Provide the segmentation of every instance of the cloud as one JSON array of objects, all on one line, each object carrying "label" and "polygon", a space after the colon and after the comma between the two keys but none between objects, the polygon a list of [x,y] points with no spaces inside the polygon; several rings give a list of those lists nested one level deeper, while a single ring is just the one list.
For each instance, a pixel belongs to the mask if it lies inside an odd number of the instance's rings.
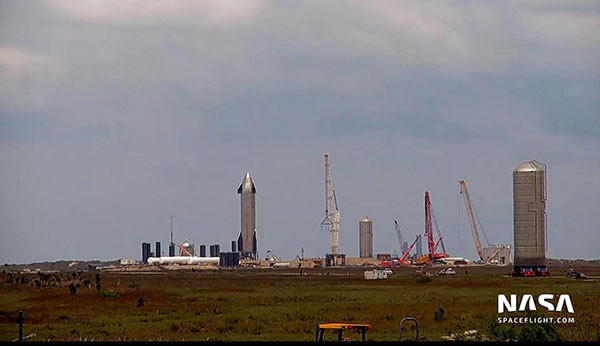
[{"label": "cloud", "polygon": [[97,23],[130,26],[174,25],[179,26],[189,25],[194,26],[228,26],[248,23],[251,19],[259,13],[264,4],[262,0],[249,0],[245,1],[227,0],[206,0],[202,1],[174,0],[161,1],[157,0],[146,1],[142,0],[132,0],[110,1],[86,0],[79,1],[59,0],[51,3],[57,10],[75,19]]},{"label": "cloud", "polygon": [[31,53],[15,47],[0,45],[0,101],[6,109],[24,111],[22,110],[40,109],[46,103],[45,91],[54,87],[59,83],[60,79],[64,73],[64,67],[59,61],[48,56]]},{"label": "cloud", "polygon": [[[234,192],[244,173],[250,170],[257,183],[259,250],[272,249],[284,258],[293,258],[304,246],[307,256],[322,256],[328,248],[328,233],[319,231],[323,213],[323,152],[330,152],[342,223],[340,244],[349,257],[358,253],[358,220],[366,215],[374,219],[376,252],[398,251],[392,220],[399,219],[407,240],[423,230],[423,191],[429,190],[449,250],[460,255],[475,256],[456,182],[465,178],[491,242],[512,242],[511,170],[524,160],[536,159],[549,164],[549,216],[551,256],[592,258],[600,232],[590,231],[597,201],[600,163],[589,158],[597,156],[599,93],[597,18],[600,11],[586,11],[585,3],[563,6],[556,2],[342,2],[129,2],[50,2],[41,7],[19,1],[7,4],[0,39],[0,166],[4,169],[0,179],[0,261],[10,262],[37,259],[138,257],[140,241],[168,240],[169,216],[175,215],[176,238],[207,244],[228,244],[239,232],[239,196]],[[458,245],[458,219],[462,238]]]},{"label": "cloud", "polygon": [[430,66],[442,73],[460,78],[482,72],[506,75],[515,70],[532,70],[558,73],[567,72],[583,75],[600,72],[596,63],[600,56],[600,19],[597,13],[598,5],[578,4],[586,8],[597,8],[590,13],[557,7],[557,2],[520,2],[482,3],[478,1],[461,2],[457,5],[446,2],[434,1],[425,3],[417,1],[396,1],[381,0],[367,2],[349,2],[352,6],[361,10],[373,17],[360,25],[366,31],[377,31],[382,36],[380,40],[389,42],[388,47],[392,47],[394,58],[408,61],[411,65]]}]

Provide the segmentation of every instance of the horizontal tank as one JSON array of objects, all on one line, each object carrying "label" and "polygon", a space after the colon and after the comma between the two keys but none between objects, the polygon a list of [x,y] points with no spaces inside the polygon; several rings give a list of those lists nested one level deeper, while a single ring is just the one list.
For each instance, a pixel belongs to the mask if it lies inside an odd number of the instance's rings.
[{"label": "horizontal tank", "polygon": [[185,265],[186,264],[190,265],[197,264],[219,264],[219,257],[206,257],[184,256],[175,256],[173,257],[150,257],[146,260],[148,264],[181,264]]},{"label": "horizontal tank", "polygon": [[546,267],[546,262],[547,241],[546,214],[546,201],[547,197],[546,174],[546,165],[537,161],[528,161],[519,165],[513,172],[514,241],[514,267]]}]

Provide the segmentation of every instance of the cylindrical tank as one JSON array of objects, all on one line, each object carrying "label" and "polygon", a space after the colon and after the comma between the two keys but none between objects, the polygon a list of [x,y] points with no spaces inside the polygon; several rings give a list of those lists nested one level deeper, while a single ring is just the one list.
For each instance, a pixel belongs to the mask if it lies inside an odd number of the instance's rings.
[{"label": "cylindrical tank", "polygon": [[206,257],[206,245],[202,244],[201,246],[200,244],[200,257]]},{"label": "cylindrical tank", "polygon": [[156,242],[155,245],[155,257],[161,257],[161,242]]},{"label": "cylindrical tank", "polygon": [[546,267],[546,262],[547,241],[546,204],[547,195],[546,174],[546,164],[536,161],[527,161],[519,165],[513,172],[514,241],[514,266],[519,268],[526,267]]},{"label": "cylindrical tank", "polygon": [[361,258],[373,258],[373,237],[372,222],[367,216],[359,221],[359,250]]}]

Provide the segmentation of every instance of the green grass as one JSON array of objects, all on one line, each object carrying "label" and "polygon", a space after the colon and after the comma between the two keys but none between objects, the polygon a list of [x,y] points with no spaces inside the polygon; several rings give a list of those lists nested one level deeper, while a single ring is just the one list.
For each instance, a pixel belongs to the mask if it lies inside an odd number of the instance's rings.
[{"label": "green grass", "polygon": [[[291,271],[285,276],[283,272],[242,270],[213,272],[201,271],[147,275],[131,274],[101,274],[102,290],[79,288],[72,298],[68,288],[36,288],[5,283],[5,276],[0,277],[0,310],[11,312],[24,310],[24,334],[36,333],[34,340],[284,340],[310,341],[314,339],[315,323],[332,322],[370,323],[373,328],[367,335],[369,340],[393,341],[397,339],[400,320],[406,316],[416,317],[420,325],[420,335],[429,340],[440,340],[441,336],[476,328],[482,334],[500,339],[508,335],[520,335],[522,327],[496,326],[496,301],[498,293],[515,294],[569,293],[576,310],[576,325],[557,326],[566,340],[598,340],[600,309],[598,298],[598,283],[572,280],[561,277],[534,279],[474,274],[432,278],[431,282],[419,282],[408,272],[391,276],[386,280],[364,281],[361,270],[337,270],[332,272],[349,275],[321,275],[321,271],[310,271],[308,276],[302,277]],[[17,337],[17,326],[5,320],[0,320],[0,340],[10,340]],[[414,335],[414,331],[406,329],[404,336]],[[359,334],[347,334],[354,339],[360,339]],[[139,298],[144,300],[143,306],[137,307]],[[90,274],[84,274],[91,281],[95,278]]]}]

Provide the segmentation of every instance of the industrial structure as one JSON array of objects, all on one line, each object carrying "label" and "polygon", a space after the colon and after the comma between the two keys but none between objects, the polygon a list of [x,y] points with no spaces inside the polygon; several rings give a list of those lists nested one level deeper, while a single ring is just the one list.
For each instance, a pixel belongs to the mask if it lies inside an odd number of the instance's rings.
[{"label": "industrial structure", "polygon": [[210,257],[219,257],[220,253],[220,245],[218,244],[212,244],[214,245],[210,245],[209,249],[210,253]]},{"label": "industrial structure", "polygon": [[[490,243],[477,215],[466,185],[464,180],[459,180],[460,192],[462,194],[468,219],[474,242],[480,261],[489,264],[508,264],[512,263],[512,249],[510,245],[500,244],[498,245]],[[483,248],[479,237],[478,224],[486,241],[487,247]]]},{"label": "industrial structure", "polygon": [[160,242],[156,242],[155,245],[155,257],[161,257],[161,244]]},{"label": "industrial structure", "polygon": [[178,244],[177,245],[179,249],[179,256],[192,256],[190,257],[196,256],[195,247],[194,249],[194,244],[190,243],[187,239],[183,242]]},{"label": "industrial structure", "polygon": [[147,263],[147,261],[150,256],[151,248],[151,244],[149,243],[143,242],[142,245],[142,261],[143,263]]},{"label": "industrial structure", "polygon": [[[429,253],[422,256],[417,259],[417,264],[425,264],[432,263],[439,260],[449,257],[449,256],[446,252],[445,248],[439,227],[432,208],[430,198],[428,191],[425,191],[425,235],[427,242]],[[433,232],[433,225],[435,225],[438,237],[438,241],[434,241]],[[442,247],[442,252],[436,252],[440,244]]]},{"label": "industrial structure", "polygon": [[547,226],[546,203],[547,197],[546,164],[534,160],[521,163],[513,172],[514,255],[514,274],[521,276],[547,276],[548,272],[546,267],[547,237]]},{"label": "industrial structure", "polygon": [[416,237],[415,241],[404,251],[402,255],[398,261],[398,264],[405,265],[409,265],[408,258],[413,247],[419,242],[421,238],[421,234],[418,234]]},{"label": "industrial structure", "polygon": [[219,265],[220,267],[229,268],[234,268],[239,266],[240,260],[240,253],[236,251],[231,251],[233,252],[223,252],[219,254]]},{"label": "industrial structure", "polygon": [[488,264],[509,265],[513,263],[512,245],[508,244],[491,244],[487,247],[483,247],[483,252],[484,258]]},{"label": "industrial structure", "polygon": [[329,153],[324,153],[325,171],[325,196],[326,204],[325,217],[320,226],[327,226],[330,236],[330,253],[326,255],[326,266],[345,266],[345,254],[339,253],[339,215],[340,215],[332,179],[331,169],[329,159]]},{"label": "industrial structure", "polygon": [[256,188],[253,180],[248,171],[239,186],[237,192],[240,196],[241,206],[241,230],[237,242],[238,250],[240,253],[241,258],[254,259],[258,259],[257,242],[256,221],[255,200]]},{"label": "industrial structure", "polygon": [[373,258],[373,226],[372,221],[367,217],[365,217],[359,221],[359,258]]},{"label": "industrial structure", "polygon": [[[142,242],[142,264],[218,264],[222,267],[259,267],[268,265],[272,267],[289,267],[291,263],[299,268],[309,262],[314,266],[338,267],[346,265],[346,255],[339,250],[340,212],[334,187],[329,153],[324,153],[325,191],[325,217],[321,223],[321,231],[326,225],[329,235],[329,250],[324,257],[304,260],[304,248],[301,255],[289,262],[285,262],[271,250],[267,250],[266,259],[260,259],[257,250],[256,207],[256,187],[250,173],[246,173],[237,190],[240,195],[240,204],[241,226],[239,236],[231,242],[231,252],[220,252],[220,244],[199,245],[199,257],[194,245],[187,240],[180,243],[174,241],[173,222],[174,216],[170,217],[170,238],[168,256],[163,256],[161,242],[155,242],[155,252],[151,252],[151,243]],[[546,213],[547,188],[546,181],[546,164],[536,161],[528,161],[519,165],[513,172],[514,232],[514,245],[490,243],[478,217],[474,205],[464,180],[460,180],[459,184],[475,247],[480,260],[474,263],[496,264],[505,265],[514,263],[514,273],[518,275],[531,276],[535,275],[544,276],[549,274],[546,268],[547,234]],[[418,264],[445,264],[466,265],[468,260],[461,257],[450,257],[445,248],[444,241],[432,205],[429,192],[425,190],[425,233],[417,235],[412,243],[404,240],[398,221],[394,220],[396,234],[400,251],[394,250],[394,255],[387,253],[375,254],[373,240],[373,222],[368,216],[359,220],[359,258],[348,258],[349,265],[380,265],[384,266]],[[422,248],[423,237],[427,243],[425,254]],[[481,234],[484,238],[487,246],[482,246]],[[414,248],[416,253],[410,256]]]}]

